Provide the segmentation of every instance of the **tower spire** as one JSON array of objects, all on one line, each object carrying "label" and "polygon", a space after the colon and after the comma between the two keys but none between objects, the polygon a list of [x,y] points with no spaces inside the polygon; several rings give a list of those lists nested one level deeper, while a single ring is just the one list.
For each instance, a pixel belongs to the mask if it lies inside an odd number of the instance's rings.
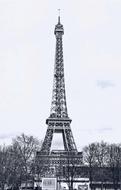
[{"label": "tower spire", "polygon": [[60,9],[58,9],[58,24],[60,24]]}]

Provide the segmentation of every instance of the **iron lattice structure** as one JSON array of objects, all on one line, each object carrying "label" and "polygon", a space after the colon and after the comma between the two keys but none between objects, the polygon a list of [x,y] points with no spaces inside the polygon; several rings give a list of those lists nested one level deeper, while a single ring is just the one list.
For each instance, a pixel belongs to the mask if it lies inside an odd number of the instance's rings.
[{"label": "iron lattice structure", "polygon": [[[80,165],[82,161],[82,154],[79,154],[74,140],[70,125],[71,124],[71,120],[68,116],[66,100],[65,86],[64,75],[64,67],[63,54],[63,50],[62,37],[64,33],[63,25],[60,22],[60,17],[59,15],[57,26],[56,24],[54,33],[56,38],[56,49],[55,56],[54,77],[53,85],[52,100],[50,113],[50,117],[45,121],[48,126],[43,144],[42,143],[41,151],[37,153],[37,157],[38,165],[47,166],[47,168],[57,168],[55,169],[60,168],[60,163],[63,167],[71,163],[72,165],[77,164],[75,165]],[[64,151],[51,151],[51,146],[53,138],[54,133],[61,133],[63,138]],[[47,174],[47,169],[45,173]]]}]

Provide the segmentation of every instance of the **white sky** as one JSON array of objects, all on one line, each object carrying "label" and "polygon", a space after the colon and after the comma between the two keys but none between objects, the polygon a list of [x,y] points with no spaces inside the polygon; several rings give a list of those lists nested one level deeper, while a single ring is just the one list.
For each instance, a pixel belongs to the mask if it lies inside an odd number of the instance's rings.
[{"label": "white sky", "polygon": [[63,38],[65,75],[68,112],[72,122],[71,126],[76,144],[79,149],[90,142],[103,140],[109,142],[121,142],[121,0],[33,0],[0,0],[0,143],[10,143],[12,138],[22,133],[34,135],[40,139],[44,138],[47,127],[45,123],[46,118],[49,116],[51,103],[53,80],[53,75],[55,48],[55,43],[54,28],[58,17],[57,9],[61,8],[61,21],[64,26],[65,33]]}]

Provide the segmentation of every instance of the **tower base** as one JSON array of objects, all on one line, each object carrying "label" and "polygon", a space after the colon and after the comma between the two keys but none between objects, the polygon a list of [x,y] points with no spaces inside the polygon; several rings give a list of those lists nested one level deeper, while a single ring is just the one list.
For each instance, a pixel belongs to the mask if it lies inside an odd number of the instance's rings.
[{"label": "tower base", "polygon": [[67,179],[68,177],[73,175],[73,177],[76,176],[76,167],[78,167],[82,165],[82,152],[78,152],[77,154],[72,153],[74,152],[70,152],[59,150],[54,150],[48,155],[40,153],[42,152],[37,152],[36,159],[36,174],[38,174],[38,177],[41,181],[41,178],[46,177],[55,177],[59,179]]}]

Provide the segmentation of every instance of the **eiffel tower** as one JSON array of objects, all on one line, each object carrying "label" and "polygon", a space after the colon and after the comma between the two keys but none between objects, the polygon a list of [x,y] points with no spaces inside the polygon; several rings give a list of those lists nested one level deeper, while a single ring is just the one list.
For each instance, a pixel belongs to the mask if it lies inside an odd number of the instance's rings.
[{"label": "eiffel tower", "polygon": [[[37,157],[38,165],[44,166],[43,167],[43,171],[41,167],[42,175],[43,176],[47,176],[47,172],[50,175],[56,175],[57,171],[60,166],[60,164],[64,166],[65,166],[69,163],[69,159],[74,165],[80,165],[82,162],[82,154],[77,151],[77,148],[75,143],[70,125],[72,120],[68,117],[65,88],[64,73],[63,49],[62,41],[62,37],[64,33],[64,29],[63,26],[60,21],[60,16],[58,16],[58,22],[56,26],[55,25],[55,29],[54,33],[56,38],[56,48],[55,57],[54,76],[53,87],[52,98],[50,114],[49,118],[47,118],[46,123],[48,125],[46,133],[40,152],[37,153]],[[58,133],[57,134],[62,134],[63,144],[64,150],[51,150],[52,143],[54,134]],[[48,171],[50,167],[52,172],[52,168],[54,168],[53,171],[54,174],[50,174]],[[47,166],[47,170],[45,169]]]}]

